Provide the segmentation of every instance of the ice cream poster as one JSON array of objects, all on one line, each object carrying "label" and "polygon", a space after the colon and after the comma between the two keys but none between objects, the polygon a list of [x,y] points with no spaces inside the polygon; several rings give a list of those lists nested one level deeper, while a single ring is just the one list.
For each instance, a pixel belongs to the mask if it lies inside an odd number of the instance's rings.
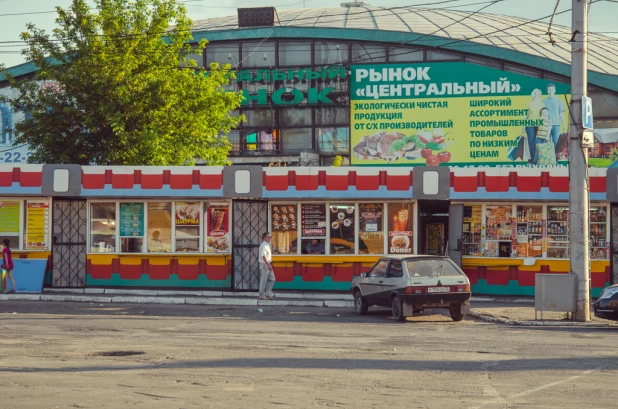
[{"label": "ice cream poster", "polygon": [[356,165],[454,166],[465,167],[490,166],[495,167],[547,167],[568,166],[568,121],[569,85],[466,63],[438,63],[360,65],[351,67],[350,102],[351,126],[351,164]]},{"label": "ice cream poster", "polygon": [[229,253],[230,249],[229,216],[229,206],[217,206],[207,208],[206,227],[206,249],[208,253]]}]

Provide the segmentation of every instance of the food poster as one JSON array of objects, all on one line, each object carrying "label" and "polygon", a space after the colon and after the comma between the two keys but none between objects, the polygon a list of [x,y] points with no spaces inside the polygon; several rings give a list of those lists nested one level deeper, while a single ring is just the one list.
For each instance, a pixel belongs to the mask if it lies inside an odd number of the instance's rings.
[{"label": "food poster", "polygon": [[354,224],[355,218],[355,206],[352,204],[335,204],[330,206],[330,238],[331,254],[354,254],[355,242],[355,228]]},{"label": "food poster", "polygon": [[383,254],[384,248],[383,220],[384,210],[384,204],[359,204],[359,254]]},{"label": "food poster", "polygon": [[5,236],[19,236],[20,230],[20,201],[0,201],[0,235]]},{"label": "food poster", "polygon": [[271,208],[271,232],[273,239],[271,245],[274,254],[295,254],[297,247],[297,236],[298,222],[297,209],[296,205],[275,204]]},{"label": "food poster", "polygon": [[49,202],[43,202],[27,201],[27,215],[26,238],[26,249],[31,250],[43,250],[48,248],[47,240],[49,236]]},{"label": "food poster", "polygon": [[200,204],[196,203],[176,202],[175,223],[177,227],[200,227]]},{"label": "food poster", "polygon": [[427,225],[427,254],[432,255],[442,255],[443,251],[444,233],[444,223],[431,223]]},{"label": "food poster", "polygon": [[207,209],[206,226],[206,252],[211,253],[228,253],[230,250],[230,244],[231,240],[229,226],[229,206],[226,205],[222,206],[212,206]]},{"label": "food poster", "polygon": [[[351,165],[386,165],[471,167],[484,166],[517,167],[565,167],[568,163],[567,143],[569,122],[568,113],[569,85],[471,64],[458,62],[364,65],[351,66],[350,93],[351,128]],[[551,154],[547,155],[547,149],[537,149],[537,144],[544,141],[551,142]]]},{"label": "food poster", "polygon": [[412,209],[412,205],[408,204],[389,204],[388,210],[389,226],[388,248],[389,254],[413,254],[413,247]]},{"label": "food poster", "polygon": [[120,237],[144,237],[144,203],[120,203]]},{"label": "food poster", "polygon": [[492,240],[507,241],[512,242],[512,208],[509,206],[486,206],[486,240]]},{"label": "food poster", "polygon": [[303,237],[326,237],[326,205],[322,204],[301,204],[301,229]]}]

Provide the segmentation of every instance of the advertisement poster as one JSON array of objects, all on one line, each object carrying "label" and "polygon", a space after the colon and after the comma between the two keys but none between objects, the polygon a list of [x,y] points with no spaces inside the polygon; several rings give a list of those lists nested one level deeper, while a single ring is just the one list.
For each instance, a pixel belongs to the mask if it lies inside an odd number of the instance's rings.
[{"label": "advertisement poster", "polygon": [[120,237],[144,237],[144,203],[120,203]]},{"label": "advertisement poster", "polygon": [[355,218],[355,209],[354,205],[337,204],[335,205],[330,205],[330,236],[331,254],[354,254],[355,230],[354,224]]},{"label": "advertisement poster", "polygon": [[389,204],[389,235],[388,240],[389,254],[413,254],[413,248],[412,209],[412,205],[408,204]]},{"label": "advertisement poster", "polygon": [[0,235],[7,236],[19,236],[20,230],[20,201],[0,201]]},{"label": "advertisement poster", "polygon": [[351,161],[353,165],[459,166],[464,167],[489,166],[513,167],[518,166],[567,166],[568,114],[569,85],[465,63],[438,63],[360,65],[351,67],[350,103],[351,117]]},{"label": "advertisement poster", "polygon": [[297,231],[297,224],[296,205],[277,205],[272,207],[272,221],[273,231],[287,232],[288,231]]},{"label": "advertisement poster", "polygon": [[175,222],[176,226],[200,226],[200,208],[199,203],[195,203],[177,202],[176,205]]},{"label": "advertisement poster", "polygon": [[40,250],[47,249],[47,243],[46,241],[49,236],[49,203],[45,202],[32,202],[28,201],[27,206],[27,210],[26,247],[30,250]]},{"label": "advertisement poster", "polygon": [[215,206],[208,208],[206,220],[206,234],[207,252],[212,253],[228,253],[230,249],[229,218],[229,208],[226,204],[222,206]]},{"label": "advertisement poster", "polygon": [[431,223],[427,225],[427,254],[432,255],[443,255],[444,231],[444,224],[440,223]]},{"label": "advertisement poster", "polygon": [[322,204],[303,204],[301,206],[302,226],[302,237],[326,237],[326,205]]},{"label": "advertisement poster", "polygon": [[382,254],[384,247],[383,222],[384,208],[384,204],[359,204],[359,254]]}]

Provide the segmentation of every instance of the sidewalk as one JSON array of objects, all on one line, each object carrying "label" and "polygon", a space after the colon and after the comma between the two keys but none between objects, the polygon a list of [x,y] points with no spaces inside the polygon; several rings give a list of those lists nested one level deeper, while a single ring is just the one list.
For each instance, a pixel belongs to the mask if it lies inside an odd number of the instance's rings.
[{"label": "sidewalk", "polygon": [[592,320],[587,323],[576,322],[566,318],[565,312],[543,312],[543,320],[541,320],[541,312],[537,314],[538,320],[535,320],[535,315],[534,300],[530,298],[527,303],[523,300],[514,300],[520,302],[504,302],[504,300],[496,300],[496,302],[478,303],[473,303],[470,315],[478,319],[503,324],[525,326],[558,326],[581,327],[614,327],[618,329],[618,323],[614,321],[602,319],[592,316]]}]

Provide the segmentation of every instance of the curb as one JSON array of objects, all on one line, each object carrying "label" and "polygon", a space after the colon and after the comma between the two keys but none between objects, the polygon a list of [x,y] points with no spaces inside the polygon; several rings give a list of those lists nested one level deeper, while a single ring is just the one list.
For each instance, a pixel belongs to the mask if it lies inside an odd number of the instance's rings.
[{"label": "curb", "polygon": [[618,328],[618,324],[606,323],[583,323],[575,322],[553,321],[526,321],[510,320],[506,318],[485,313],[481,313],[472,309],[468,315],[469,315],[475,318],[490,322],[504,324],[513,326],[534,327],[542,326],[551,327],[571,327],[578,328],[576,327],[587,328]]},{"label": "curb", "polygon": [[346,308],[353,308],[353,301],[326,299],[300,299],[301,297],[290,299],[262,300],[258,300],[255,294],[251,299],[247,296],[236,298],[210,297],[192,297],[188,298],[180,297],[170,297],[146,296],[128,295],[106,296],[84,294],[80,295],[72,294],[46,294],[0,294],[0,301],[44,301],[67,302],[82,302],[108,304],[120,303],[133,304],[196,305],[215,305],[238,306],[280,306],[315,307]]}]

